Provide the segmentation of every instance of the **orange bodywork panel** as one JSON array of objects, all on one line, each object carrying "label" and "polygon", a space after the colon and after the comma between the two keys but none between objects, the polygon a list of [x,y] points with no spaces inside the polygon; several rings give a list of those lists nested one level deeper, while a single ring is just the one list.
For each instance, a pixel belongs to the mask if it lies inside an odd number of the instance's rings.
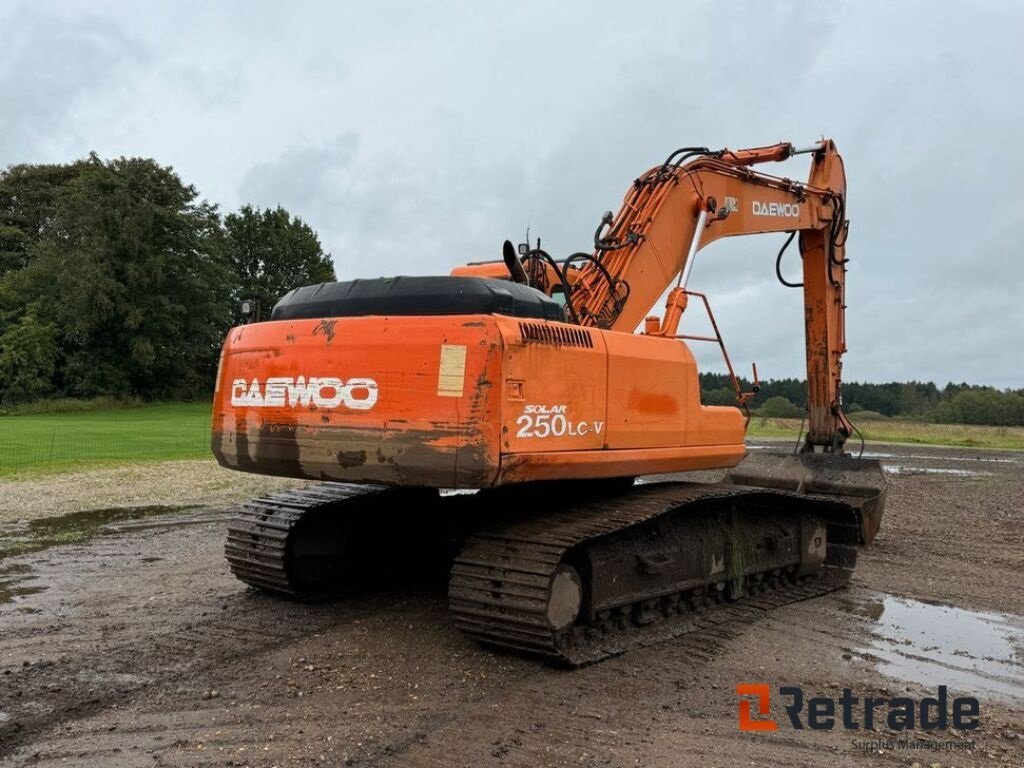
[{"label": "orange bodywork panel", "polygon": [[312,479],[474,489],[535,480],[602,478],[735,466],[744,456],[744,421],[737,408],[700,406],[696,363],[682,341],[587,328],[556,322],[491,315],[456,316],[351,317],[321,320],[286,320],[242,326],[231,330],[223,348],[214,404],[212,449],[221,465],[242,471]]}]

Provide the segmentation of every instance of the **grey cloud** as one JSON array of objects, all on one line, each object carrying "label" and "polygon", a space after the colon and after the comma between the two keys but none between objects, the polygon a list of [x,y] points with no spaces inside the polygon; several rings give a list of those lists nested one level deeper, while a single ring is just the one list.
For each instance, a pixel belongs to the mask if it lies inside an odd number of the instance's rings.
[{"label": "grey cloud", "polygon": [[249,93],[249,83],[239,71],[215,71],[201,65],[191,65],[180,68],[177,73],[200,109],[212,111],[230,109],[244,99]]},{"label": "grey cloud", "polygon": [[26,4],[0,19],[5,39],[0,61],[0,165],[31,161],[59,133],[76,130],[67,121],[78,101],[92,97],[103,98],[103,90],[111,87],[127,66],[140,66],[146,59],[144,48],[126,36],[115,21],[97,16],[71,20],[40,12]]},{"label": "grey cloud", "polygon": [[353,132],[337,136],[326,144],[314,147],[302,147],[290,149],[276,159],[255,165],[246,174],[241,183],[241,196],[263,205],[286,204],[304,210],[326,213],[330,210],[329,200],[337,197],[350,184],[351,166],[359,147],[359,136]]},{"label": "grey cloud", "polygon": [[500,232],[510,230],[501,223],[511,209],[521,208],[522,172],[512,163],[463,167],[451,161],[436,165],[419,163],[413,154],[363,154],[356,134],[342,134],[321,146],[290,150],[271,162],[259,164],[248,171],[241,186],[241,197],[262,205],[282,205],[303,215],[319,232],[334,256],[339,275],[348,277],[400,272],[441,274],[457,263],[500,256]]},{"label": "grey cloud", "polygon": [[[519,238],[527,223],[556,256],[587,247],[602,210],[616,208],[631,180],[680,145],[741,146],[833,136],[846,157],[851,218],[847,379],[962,379],[1024,386],[1024,356],[1015,353],[1024,322],[1017,233],[1024,224],[1023,158],[1013,150],[1024,113],[1024,53],[1018,41],[1024,8],[1012,3],[892,2],[782,3],[654,2],[624,10],[614,3],[523,3],[485,10],[479,4],[315,6],[249,2],[243,8],[202,3],[174,6],[110,2],[83,18],[76,4],[53,1],[42,15],[25,7],[2,25],[12,42],[0,51],[0,97],[4,104],[0,162],[35,160],[45,149],[153,154],[225,206],[282,204],[318,229],[342,276],[443,272],[462,262],[496,257],[504,237]],[[800,376],[804,365],[800,295],[775,284],[773,262],[781,237],[754,237],[716,243],[699,254],[692,285],[709,294],[737,367],[756,359],[764,376]],[[805,162],[782,166],[782,175],[803,177]],[[717,366],[713,350],[700,350],[701,359]],[[705,327],[692,311],[686,327]],[[787,275],[799,266],[791,252]]]}]

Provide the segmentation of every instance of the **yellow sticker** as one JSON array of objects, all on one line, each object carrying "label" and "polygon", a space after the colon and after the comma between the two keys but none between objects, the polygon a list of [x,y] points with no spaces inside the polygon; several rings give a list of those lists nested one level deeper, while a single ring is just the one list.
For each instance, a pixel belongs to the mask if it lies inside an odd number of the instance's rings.
[{"label": "yellow sticker", "polygon": [[439,375],[437,392],[438,396],[449,397],[461,397],[464,391],[465,369],[467,347],[463,345],[441,345]]}]

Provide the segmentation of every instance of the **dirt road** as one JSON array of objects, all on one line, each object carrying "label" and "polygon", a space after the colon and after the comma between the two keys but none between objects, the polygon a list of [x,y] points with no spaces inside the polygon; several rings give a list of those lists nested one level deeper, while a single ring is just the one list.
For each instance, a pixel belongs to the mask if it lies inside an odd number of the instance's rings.
[{"label": "dirt road", "polygon": [[[864,552],[852,589],[783,608],[743,626],[692,635],[576,671],[558,670],[521,657],[486,652],[461,637],[447,619],[443,584],[434,583],[322,605],[290,604],[246,590],[228,573],[221,551],[229,503],[186,508],[90,511],[85,504],[63,518],[0,516],[0,764],[52,766],[258,766],[353,765],[478,766],[1024,765],[1024,454],[877,446],[893,480],[886,520],[876,545]],[[978,730],[904,733],[794,730],[776,701],[771,714],[783,724],[774,732],[747,733],[737,730],[737,682],[802,686],[807,695],[837,697],[845,686],[861,697],[924,696],[941,684],[980,700],[981,726]],[[936,740],[956,750],[929,751],[868,742],[898,737]],[[36,479],[37,492],[46,493],[46,479]]]}]

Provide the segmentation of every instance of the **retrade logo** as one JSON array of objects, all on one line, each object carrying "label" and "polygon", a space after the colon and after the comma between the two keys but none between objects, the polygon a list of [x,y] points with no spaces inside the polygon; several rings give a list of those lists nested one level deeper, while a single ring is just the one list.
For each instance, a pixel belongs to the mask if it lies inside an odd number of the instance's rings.
[{"label": "retrade logo", "polygon": [[[776,721],[769,719],[754,720],[751,711],[751,700],[742,698],[739,702],[739,730],[744,731],[774,731],[779,729]],[[737,684],[736,693],[740,696],[756,696],[758,714],[763,717],[770,713],[770,688],[768,684]]]},{"label": "retrade logo", "polygon": [[[909,697],[856,697],[850,688],[845,688],[837,699],[827,696],[805,697],[803,689],[797,686],[780,686],[778,692],[790,726],[795,729],[830,730],[840,727],[846,730],[874,730],[876,726],[897,732],[919,729],[929,731],[953,729],[972,730],[980,726],[980,703],[975,697],[949,698],[947,686],[939,685],[935,696],[926,696],[919,700]],[[741,731],[774,731],[779,729],[779,722],[771,718],[771,689],[767,683],[742,683],[735,686],[738,697],[738,726]],[[753,710],[756,702],[756,717]]]}]

